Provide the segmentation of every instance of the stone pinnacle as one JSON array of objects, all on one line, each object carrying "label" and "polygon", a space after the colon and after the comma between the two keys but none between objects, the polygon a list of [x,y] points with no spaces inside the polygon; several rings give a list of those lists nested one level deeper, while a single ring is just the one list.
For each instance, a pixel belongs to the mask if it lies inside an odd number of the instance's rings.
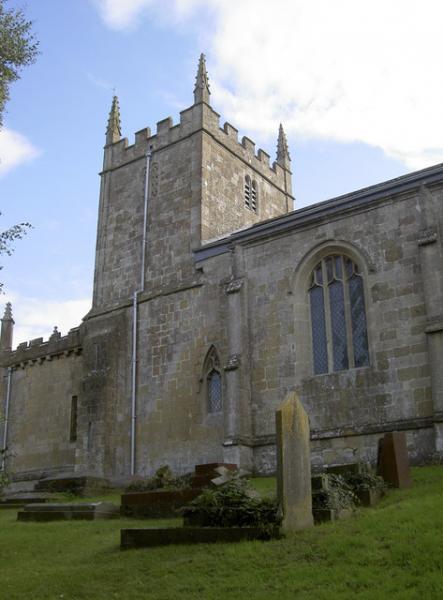
[{"label": "stone pinnacle", "polygon": [[114,95],[111,108],[109,115],[107,128],[106,133],[106,144],[111,144],[116,142],[120,140],[121,133],[120,111],[118,99],[116,95]]},{"label": "stone pinnacle", "polygon": [[4,315],[2,320],[13,320],[12,313],[12,306],[10,302],[7,302],[5,308]]},{"label": "stone pinnacle", "polygon": [[290,170],[290,161],[291,161],[289,152],[288,147],[286,135],[283,128],[282,124],[280,122],[279,130],[277,146],[277,158],[276,162],[284,168]]},{"label": "stone pinnacle", "polygon": [[209,100],[210,94],[208,78],[206,67],[205,59],[205,55],[202,53],[200,56],[194,91],[194,103],[197,104],[203,102],[209,104]]}]

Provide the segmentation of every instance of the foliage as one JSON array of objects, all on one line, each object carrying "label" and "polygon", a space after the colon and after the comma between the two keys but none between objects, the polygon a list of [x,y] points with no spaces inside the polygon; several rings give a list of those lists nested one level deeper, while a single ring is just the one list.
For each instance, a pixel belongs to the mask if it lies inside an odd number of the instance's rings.
[{"label": "foliage", "polygon": [[[0,233],[0,255],[6,255],[10,256],[13,251],[13,245],[16,240],[21,239],[25,236],[27,232],[32,226],[30,223],[24,222],[23,223],[17,224],[1,232]],[[0,281],[0,292],[1,292],[3,285]],[[3,267],[0,264],[0,271]],[[0,214],[1,217],[1,211]]]},{"label": "foliage", "polygon": [[158,469],[153,477],[144,479],[145,478],[134,478],[131,482],[125,489],[129,492],[137,492],[161,490],[174,490],[187,489],[191,487],[192,474],[187,474],[180,476],[175,476],[168,465],[164,465]]},{"label": "foliage", "polygon": [[2,126],[4,109],[9,96],[9,85],[20,78],[20,69],[31,64],[35,61],[38,52],[38,44],[32,32],[32,22],[27,20],[23,10],[14,8],[7,9],[6,4],[7,0],[0,0],[0,127]]},{"label": "foliage", "polygon": [[277,525],[282,521],[278,513],[277,500],[270,498],[261,498],[257,493],[250,489],[244,479],[233,479],[217,488],[207,488],[182,511],[186,523],[207,527],[232,527],[251,526],[258,527],[264,530]]},{"label": "foliage", "polygon": [[386,489],[386,485],[382,477],[376,475],[368,471],[367,472],[353,473],[347,473],[344,477],[347,484],[351,487],[354,492],[357,492],[361,490],[375,490],[379,491],[383,493]]},{"label": "foliage", "polygon": [[343,477],[344,476],[333,474],[328,474],[325,476],[326,482],[325,489],[318,491],[313,494],[313,509],[334,509],[338,510],[343,509],[350,508],[356,504],[358,500],[352,488]]},{"label": "foliage", "polygon": [[[42,523],[18,523],[15,510],[0,510],[0,597],[9,600],[165,600],[175,598],[182,600],[219,600],[224,597],[233,600],[308,600],[355,599],[362,600],[387,599],[391,600],[436,599],[443,597],[443,545],[440,540],[443,529],[443,466],[412,468],[413,487],[405,490],[394,489],[374,509],[357,512],[354,518],[311,528],[270,542],[244,542],[236,544],[205,544],[160,547],[154,549],[121,551],[119,547],[120,529],[126,527],[180,526],[179,520],[160,521],[122,518],[109,520]],[[266,478],[265,485],[271,484],[272,478]]]}]

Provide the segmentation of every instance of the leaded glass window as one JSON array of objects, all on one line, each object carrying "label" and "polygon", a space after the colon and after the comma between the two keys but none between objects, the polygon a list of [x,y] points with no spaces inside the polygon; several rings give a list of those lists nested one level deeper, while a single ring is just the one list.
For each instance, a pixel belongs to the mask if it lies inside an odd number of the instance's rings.
[{"label": "leaded glass window", "polygon": [[206,389],[206,405],[208,413],[218,413],[222,411],[223,407],[223,391],[222,378],[218,354],[214,346],[211,346],[207,354],[204,362],[203,375],[202,381],[204,381]]},{"label": "leaded glass window", "polygon": [[343,370],[354,367],[360,367],[369,365],[369,356],[363,282],[357,264],[344,255],[331,255],[321,260],[315,267],[311,275],[309,291],[310,303],[313,358],[314,373],[319,374]]},{"label": "leaded glass window", "polygon": [[220,412],[222,409],[222,387],[221,376],[219,372],[213,369],[207,376],[208,398],[208,412],[211,413]]}]

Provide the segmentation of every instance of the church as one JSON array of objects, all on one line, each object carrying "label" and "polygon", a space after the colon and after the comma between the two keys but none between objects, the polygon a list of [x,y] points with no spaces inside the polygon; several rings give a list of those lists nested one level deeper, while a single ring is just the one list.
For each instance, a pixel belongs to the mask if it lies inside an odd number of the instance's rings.
[{"label": "church", "polygon": [[310,419],[312,468],[359,461],[375,463],[379,438],[387,431],[405,431],[411,461],[417,465],[443,457],[443,165],[438,165],[295,211],[293,207],[291,161],[283,127],[279,128],[276,161],[228,123],[221,126],[219,114],[212,108],[204,55],[200,56],[192,106],[182,111],[177,125],[169,117],[157,123],[155,134],[148,127],[136,133],[133,145],[121,137],[119,101],[114,97],[107,127],[100,191],[92,307],[80,325],[63,336],[56,330],[46,342],[41,337],[13,348],[13,315],[9,304],[1,321],[0,444],[8,450],[7,467],[18,481],[67,474],[88,474],[116,481],[132,475],[149,475],[166,463],[177,473],[190,472],[197,463],[228,462],[262,475],[275,471],[275,411],[291,390],[297,391]]}]

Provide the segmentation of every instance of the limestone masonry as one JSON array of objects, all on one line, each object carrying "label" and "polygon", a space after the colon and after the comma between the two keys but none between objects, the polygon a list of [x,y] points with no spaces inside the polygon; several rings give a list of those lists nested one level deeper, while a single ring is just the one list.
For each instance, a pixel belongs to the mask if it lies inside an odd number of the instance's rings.
[{"label": "limestone masonry", "polygon": [[7,466],[17,480],[69,473],[87,474],[119,480],[132,474],[147,475],[166,463],[176,472],[192,471],[196,463],[228,462],[263,474],[276,471],[275,410],[292,390],[298,394],[310,419],[312,469],[339,463],[376,460],[378,441],[386,431],[405,431],[412,463],[425,462],[443,454],[443,265],[442,235],[443,165],[439,165],[296,211],[292,209],[291,164],[284,132],[280,126],[276,162],[245,136],[239,141],[237,129],[227,123],[220,128],[219,115],[212,109],[205,60],[201,55],[192,106],[181,112],[178,125],[168,119],[158,122],[155,134],[146,128],[136,133],[133,146],[121,137],[119,105],[114,97],[108,124],[101,181],[92,308],[79,327],[62,337],[56,330],[47,342],[39,338],[12,350],[13,316],[9,305],[1,322],[1,401],[0,444],[8,449]]}]

